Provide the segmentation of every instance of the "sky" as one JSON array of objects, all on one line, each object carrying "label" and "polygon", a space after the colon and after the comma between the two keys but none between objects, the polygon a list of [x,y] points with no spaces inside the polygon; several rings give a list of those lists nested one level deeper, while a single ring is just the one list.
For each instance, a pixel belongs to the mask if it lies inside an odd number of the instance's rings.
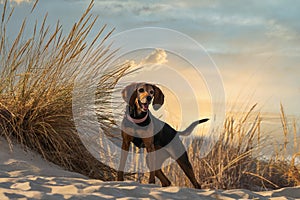
[{"label": "sky", "polygon": [[[232,0],[228,1],[214,0],[191,0],[187,1],[173,0],[156,1],[136,0],[123,1],[119,0],[95,0],[92,13],[100,17],[96,26],[108,25],[108,30],[115,28],[114,34],[138,28],[151,27],[157,27],[175,30],[191,38],[201,45],[216,65],[222,79],[226,101],[227,110],[240,108],[245,104],[251,104],[258,103],[262,112],[273,113],[280,113],[280,103],[282,103],[287,114],[300,118],[300,83],[299,79],[300,73],[300,22],[300,2],[296,0],[268,0],[262,1],[258,0],[244,1]],[[84,0],[40,0],[33,14],[39,19],[43,18],[44,14],[48,12],[48,22],[54,28],[58,18],[65,30],[69,30],[86,8],[90,1]],[[10,4],[16,7],[16,11],[11,30],[13,34],[23,18],[27,16],[33,4],[32,0],[10,0]],[[155,51],[164,55],[168,55],[168,51]],[[171,55],[168,59],[157,55],[159,59],[164,59],[170,61]],[[190,48],[184,46],[181,48]]]}]

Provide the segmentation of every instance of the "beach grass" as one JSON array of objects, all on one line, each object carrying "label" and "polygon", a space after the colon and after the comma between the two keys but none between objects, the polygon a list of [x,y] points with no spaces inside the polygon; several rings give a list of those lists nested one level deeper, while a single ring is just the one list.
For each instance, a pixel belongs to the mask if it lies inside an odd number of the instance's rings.
[{"label": "beach grass", "polygon": [[[64,33],[62,25],[58,22],[54,27],[47,24],[47,13],[42,21],[36,21],[33,28],[25,18],[16,37],[10,43],[7,31],[14,13],[13,7],[8,6],[9,2],[5,1],[3,7],[0,28],[0,60],[1,64],[0,83],[0,134],[5,137],[13,151],[13,143],[16,142],[39,153],[46,159],[68,170],[78,172],[91,177],[106,180],[114,180],[114,170],[94,158],[85,148],[77,134],[72,115],[72,94],[74,87],[74,82],[78,75],[87,71],[91,74],[96,70],[102,69],[113,56],[115,51],[111,50],[109,45],[105,47],[104,43],[111,34],[113,30],[106,31],[106,24],[96,30],[95,26],[98,17],[90,14],[93,4],[92,0],[86,10],[68,33]],[[106,73],[108,77],[112,72],[115,77],[122,76],[124,66],[119,66],[114,70]],[[97,31],[96,36],[88,43],[87,39],[93,31]],[[38,0],[33,6],[30,15],[38,6]],[[98,81],[109,84],[104,75],[102,80]],[[31,31],[31,35],[25,34]],[[110,90],[106,86],[106,91]]]},{"label": "beach grass", "polygon": [[[269,142],[275,138],[271,138],[267,134],[262,132],[261,128],[264,118],[263,114],[255,110],[257,103],[248,109],[249,111],[242,114],[227,114],[224,125],[221,129],[221,133],[219,138],[208,154],[202,158],[199,155],[199,148],[201,150],[202,140],[194,141],[188,150],[190,159],[200,182],[204,188],[225,189],[232,189],[243,188],[253,190],[263,190],[276,189],[284,187],[290,187],[299,185],[300,172],[299,163],[294,162],[299,156],[299,149],[296,131],[296,120],[292,121],[292,131],[288,126],[288,121],[282,105],[280,105],[280,115],[282,123],[282,130],[284,142],[276,145]],[[193,187],[175,163],[174,165],[165,169],[169,177],[175,177],[174,181],[182,186],[187,185]],[[287,149],[289,145],[293,145],[294,152],[290,155]],[[292,137],[294,142],[289,142]]]},{"label": "beach grass", "polygon": [[[198,180],[203,188],[214,189],[248,189],[254,191],[258,191],[276,189],[286,187],[298,186],[300,182],[300,167],[299,163],[300,151],[298,143],[296,120],[288,121],[288,117],[285,114],[283,106],[280,103],[280,110],[278,115],[281,120],[282,130],[277,131],[282,133],[283,139],[281,143],[274,143],[275,139],[268,133],[262,132],[262,125],[264,121],[264,115],[257,108],[257,103],[247,109],[249,111],[236,113],[234,112],[228,112],[222,127],[215,131],[220,131],[220,135],[210,150],[205,156],[201,155],[202,146],[204,141],[200,138],[198,139],[194,138],[192,142],[188,147],[188,155]],[[176,162],[163,168],[164,172],[174,185],[184,187],[194,188]],[[136,174],[135,180],[143,183],[147,183],[149,174]],[[293,148],[293,152],[288,151]]]}]

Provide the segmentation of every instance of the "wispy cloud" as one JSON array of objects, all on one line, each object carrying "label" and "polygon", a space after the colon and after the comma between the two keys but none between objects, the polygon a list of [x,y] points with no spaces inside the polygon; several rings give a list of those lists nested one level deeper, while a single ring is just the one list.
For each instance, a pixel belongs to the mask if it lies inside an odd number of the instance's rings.
[{"label": "wispy cloud", "polygon": [[[20,5],[22,3],[30,3],[34,1],[32,0],[9,0],[10,3],[14,3],[18,5]],[[6,0],[1,0],[0,2],[2,5],[5,1]]]},{"label": "wispy cloud", "polygon": [[141,3],[140,1],[96,1],[96,7],[101,8],[99,9],[103,8],[103,11],[106,12],[110,13],[111,15],[126,14],[130,13],[134,15],[142,15],[147,16],[153,14],[157,14],[158,12],[167,11],[172,7],[171,5],[162,3],[155,3],[151,2],[151,3],[146,1]]},{"label": "wispy cloud", "polygon": [[269,20],[267,24],[268,28],[268,32],[265,34],[270,37],[274,37],[279,39],[290,40],[296,40],[300,39],[299,33],[291,29],[285,25],[279,23],[274,20]]},{"label": "wispy cloud", "polygon": [[[263,1],[255,0],[248,2],[246,7],[244,1],[232,1],[228,2],[217,0],[210,1],[206,0],[201,1],[193,0],[189,1],[169,0],[151,2],[143,0],[121,1],[116,0],[108,1],[99,0],[95,2],[95,6],[99,12],[101,17],[107,17],[108,23],[116,27],[120,31],[143,26],[155,26],[169,28],[184,32],[198,41],[207,48],[223,54],[232,54],[232,51],[243,54],[248,53],[261,54],[265,51],[268,52],[273,50],[274,45],[279,47],[284,46],[287,41],[289,46],[295,48],[300,45],[300,24],[298,23],[299,15],[300,3],[290,0],[285,2]],[[265,45],[271,42],[273,45]],[[271,49],[265,48],[270,46]]]}]

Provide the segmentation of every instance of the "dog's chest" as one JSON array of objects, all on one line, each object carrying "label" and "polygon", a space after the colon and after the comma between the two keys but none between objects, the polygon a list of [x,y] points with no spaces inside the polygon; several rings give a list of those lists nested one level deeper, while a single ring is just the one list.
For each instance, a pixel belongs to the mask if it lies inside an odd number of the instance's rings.
[{"label": "dog's chest", "polygon": [[129,135],[134,136],[132,137],[145,138],[149,138],[154,136],[154,128],[153,123],[149,123],[149,124],[145,126],[141,126],[137,124],[135,124],[127,120],[124,120],[121,127],[123,131]]}]

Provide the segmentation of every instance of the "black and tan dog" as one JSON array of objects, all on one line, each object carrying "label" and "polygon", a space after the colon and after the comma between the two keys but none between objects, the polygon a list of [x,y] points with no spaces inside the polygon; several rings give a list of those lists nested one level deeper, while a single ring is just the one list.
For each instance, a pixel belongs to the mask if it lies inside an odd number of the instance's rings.
[{"label": "black and tan dog", "polygon": [[198,120],[194,122],[185,130],[181,132],[174,130],[171,126],[164,122],[153,116],[149,110],[151,102],[154,110],[158,110],[164,103],[164,95],[158,87],[152,84],[144,83],[133,83],[126,87],[122,92],[123,99],[127,104],[124,118],[122,122],[122,151],[118,174],[118,181],[123,181],[125,164],[127,159],[129,149],[131,141],[136,146],[140,148],[146,148],[148,153],[147,158],[147,164],[150,170],[150,174],[149,183],[155,183],[155,176],[159,178],[163,186],[169,186],[171,183],[162,171],[161,167],[163,163],[167,158],[171,157],[176,160],[195,188],[201,188],[195,177],[195,175],[191,164],[190,164],[186,150],[182,142],[179,137],[179,135],[189,135],[198,124],[208,121],[207,119]]}]

